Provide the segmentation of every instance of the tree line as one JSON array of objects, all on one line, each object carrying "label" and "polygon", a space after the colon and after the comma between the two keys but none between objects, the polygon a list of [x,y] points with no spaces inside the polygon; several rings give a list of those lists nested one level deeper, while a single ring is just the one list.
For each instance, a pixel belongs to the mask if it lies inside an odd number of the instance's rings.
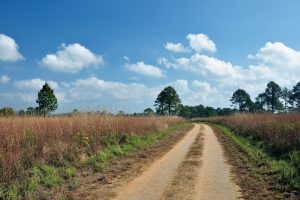
[{"label": "tree line", "polygon": [[187,118],[201,117],[205,117],[220,116],[229,115],[233,114],[236,110],[235,109],[227,108],[215,108],[208,106],[206,107],[201,104],[196,106],[190,106],[181,104],[181,100],[180,100],[179,96],[174,88],[170,86],[168,86],[162,90],[158,95],[155,101],[156,112],[155,112],[150,108],[145,109],[144,112],[145,115],[151,115],[155,114],[162,115],[176,115]]},{"label": "tree line", "polygon": [[[281,88],[278,84],[271,80],[266,86],[265,90],[256,97],[254,101],[252,101],[251,96],[243,89],[237,89],[233,94],[230,100],[232,104],[232,108],[215,108],[207,106],[208,107],[203,106],[202,104],[195,106],[182,105],[179,96],[174,88],[170,86],[167,87],[159,93],[155,101],[156,113],[160,115],[176,115],[188,118],[201,117],[223,116],[227,115],[231,115],[237,112],[271,112],[276,113],[283,112],[300,111],[300,81],[291,89],[285,87]],[[153,114],[155,113],[151,108],[147,108],[143,113],[149,114]]]},{"label": "tree line", "polygon": [[[150,108],[145,109],[143,113],[134,113],[133,116],[166,115],[175,115],[187,118],[203,117],[222,116],[231,115],[237,112],[271,112],[276,113],[281,112],[300,111],[300,81],[291,89],[285,87],[281,88],[278,84],[271,80],[267,85],[264,91],[257,96],[253,102],[249,94],[243,89],[237,89],[233,94],[230,100],[232,104],[232,108],[215,108],[208,106],[203,106],[202,104],[194,106],[183,105],[179,96],[175,89],[171,86],[165,87],[158,95],[154,103],[155,111]],[[39,105],[36,107],[30,107],[25,111],[21,110],[17,113],[20,115],[43,115],[45,116],[57,109],[58,105],[53,89],[46,82],[38,93],[38,97],[36,101]],[[10,107],[7,107],[0,109],[0,116],[8,116],[18,114]],[[125,115],[124,111],[120,111],[117,115]]]},{"label": "tree line", "polygon": [[240,112],[271,112],[276,113],[281,112],[300,111],[300,81],[291,89],[285,87],[281,88],[278,84],[271,80],[267,85],[264,92],[260,93],[253,102],[250,96],[245,90],[241,89],[236,90],[233,94],[230,100],[235,108]]}]

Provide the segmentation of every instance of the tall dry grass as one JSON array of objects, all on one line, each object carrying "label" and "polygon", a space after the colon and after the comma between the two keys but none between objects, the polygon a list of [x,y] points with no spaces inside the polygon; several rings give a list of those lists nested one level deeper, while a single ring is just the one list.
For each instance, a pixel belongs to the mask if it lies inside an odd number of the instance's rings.
[{"label": "tall dry grass", "polygon": [[267,149],[271,153],[276,156],[283,156],[291,152],[296,151],[300,151],[300,115],[299,111],[294,113],[280,114],[267,113],[257,114],[237,114],[232,116],[211,118],[202,118],[202,120],[219,123],[223,124],[234,130],[235,132],[246,136],[255,138],[253,139],[264,141]]},{"label": "tall dry grass", "polygon": [[73,161],[80,158],[83,152],[87,155],[92,154],[102,148],[100,138],[105,135],[112,134],[126,135],[127,134],[137,134],[141,135],[155,132],[163,128],[166,128],[175,123],[183,121],[183,118],[173,117],[134,117],[118,116],[82,115],[81,116],[63,117],[0,117],[0,184],[6,185],[23,176],[28,176],[29,170],[36,163],[41,161],[57,165],[63,164],[62,161]]}]

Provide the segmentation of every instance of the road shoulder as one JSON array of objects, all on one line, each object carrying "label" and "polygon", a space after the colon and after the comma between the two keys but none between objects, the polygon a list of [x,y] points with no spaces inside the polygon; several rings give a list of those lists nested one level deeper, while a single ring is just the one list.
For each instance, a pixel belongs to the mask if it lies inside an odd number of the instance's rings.
[{"label": "road shoulder", "polygon": [[217,126],[210,124],[210,125],[214,130],[219,141],[223,147],[225,155],[229,163],[233,166],[232,171],[236,182],[241,188],[245,199],[297,199],[286,192],[279,191],[280,185],[277,178],[270,172],[266,166],[262,166],[250,157],[247,153],[230,138],[223,133],[221,131]]},{"label": "road shoulder", "polygon": [[86,172],[77,178],[81,183],[81,187],[70,194],[73,199],[111,199],[116,197],[122,187],[140,175],[149,168],[150,165],[157,159],[162,156],[171,149],[185,136],[187,132],[193,128],[192,124],[187,127],[183,129],[177,130],[166,138],[158,143],[152,146],[148,149],[144,151],[140,151],[131,155],[115,160],[111,163],[107,169],[102,172],[94,173],[96,172]]}]

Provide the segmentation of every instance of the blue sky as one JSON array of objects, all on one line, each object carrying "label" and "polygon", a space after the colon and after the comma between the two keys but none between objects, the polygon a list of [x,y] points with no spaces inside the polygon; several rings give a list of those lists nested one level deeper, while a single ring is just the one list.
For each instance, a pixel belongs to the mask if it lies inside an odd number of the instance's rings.
[{"label": "blue sky", "polygon": [[28,1],[0,0],[0,106],[11,106],[18,110],[37,105],[35,101],[41,85],[46,81],[53,87],[59,100],[58,112],[66,112],[76,108],[84,110],[92,109],[113,111],[124,110],[128,112],[141,112],[147,107],[153,107],[153,103],[159,91],[168,85],[175,86],[184,104],[193,105],[202,104],[217,107],[230,107],[229,98],[236,89],[243,88],[249,92],[253,99],[259,93],[263,91],[268,81],[273,80],[282,85],[290,88],[299,81],[300,69],[300,2],[296,0],[287,1],[277,0],[247,0],[243,1],[235,0],[222,1],[218,0],[196,0],[180,1],[176,0],[152,1],[131,0],[127,1],[81,1],[77,0],[67,1]]}]

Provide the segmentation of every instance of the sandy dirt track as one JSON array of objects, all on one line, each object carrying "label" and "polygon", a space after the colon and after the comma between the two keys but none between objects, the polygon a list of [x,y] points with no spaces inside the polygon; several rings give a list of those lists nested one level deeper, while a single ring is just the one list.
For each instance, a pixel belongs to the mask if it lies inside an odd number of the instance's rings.
[{"label": "sandy dirt track", "polygon": [[175,145],[173,149],[171,150],[160,159],[154,162],[152,166],[144,173],[133,181],[123,189],[116,199],[121,200],[156,200],[161,199],[162,196],[166,187],[171,183],[172,179],[176,174],[176,170],[179,165],[183,160],[189,149],[196,137],[199,132],[200,126],[196,125],[179,143]]},{"label": "sandy dirt track", "polygon": [[240,192],[240,187],[233,182],[230,172],[230,165],[226,163],[222,148],[213,131],[210,127],[206,125],[201,125],[205,127],[204,128],[204,147],[202,157],[202,167],[199,169],[197,186],[195,188],[195,199],[217,199],[228,200],[240,198],[242,196]]},{"label": "sandy dirt track", "polygon": [[[187,184],[186,187],[194,187],[187,189],[189,198],[194,199],[238,199],[241,195],[239,191],[240,189],[234,182],[231,177],[230,171],[230,167],[226,162],[222,148],[215,135],[215,134],[209,126],[203,125],[195,124],[194,128],[188,132],[186,136],[173,147],[172,149],[159,159],[154,162],[149,169],[121,189],[115,200],[152,200],[165,199],[165,191],[170,188],[175,179],[182,177],[177,175],[182,171],[182,164],[187,158],[188,154],[197,142],[197,138],[199,138],[199,134],[203,134],[202,137],[203,141],[201,140],[203,146],[201,149],[202,153],[198,155],[202,164],[195,171],[194,178],[190,180],[194,183],[190,184]],[[178,195],[174,194],[172,199],[180,199],[176,196],[185,196],[182,194]],[[200,133],[200,128],[202,125],[202,130]],[[174,191],[175,194],[178,191]],[[181,190],[181,192],[186,190]]]}]

